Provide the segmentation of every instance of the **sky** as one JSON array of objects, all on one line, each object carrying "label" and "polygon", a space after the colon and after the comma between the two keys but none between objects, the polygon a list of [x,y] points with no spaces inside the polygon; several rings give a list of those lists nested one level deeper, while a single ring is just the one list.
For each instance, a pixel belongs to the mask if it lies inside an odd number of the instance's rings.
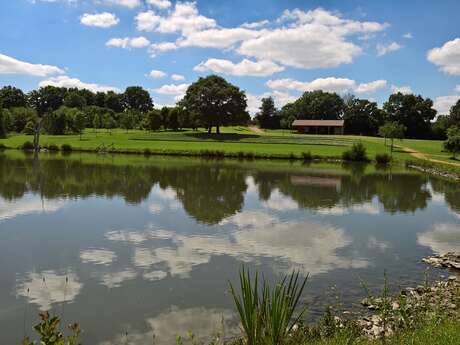
[{"label": "sky", "polygon": [[345,94],[351,93],[383,104],[393,92],[414,93],[431,98],[438,113],[446,113],[460,97],[460,0],[322,0],[286,0],[282,1],[262,0],[199,0],[194,2],[163,0],[0,0],[0,86],[12,85],[27,91],[48,85],[85,88],[95,91],[123,91],[127,86],[140,85],[149,91],[156,106],[171,105],[182,97],[188,85],[202,76],[217,73],[246,92],[249,112],[256,113],[262,97],[273,96],[278,107],[294,100],[304,92],[319,89]]}]

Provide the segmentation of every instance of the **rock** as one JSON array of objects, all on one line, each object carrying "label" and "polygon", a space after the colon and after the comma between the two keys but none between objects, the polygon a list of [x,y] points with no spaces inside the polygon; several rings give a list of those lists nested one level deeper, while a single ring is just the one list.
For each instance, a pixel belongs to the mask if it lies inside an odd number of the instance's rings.
[{"label": "rock", "polygon": [[400,308],[400,304],[398,302],[394,301],[392,303],[392,310],[396,310]]},{"label": "rock", "polygon": [[371,328],[371,335],[372,335],[376,338],[380,338],[383,333],[385,328],[375,325]]},{"label": "rock", "polygon": [[435,267],[440,268],[451,268],[455,269],[460,270],[460,253],[459,253],[450,252],[445,254],[433,256],[422,259],[422,261]]}]

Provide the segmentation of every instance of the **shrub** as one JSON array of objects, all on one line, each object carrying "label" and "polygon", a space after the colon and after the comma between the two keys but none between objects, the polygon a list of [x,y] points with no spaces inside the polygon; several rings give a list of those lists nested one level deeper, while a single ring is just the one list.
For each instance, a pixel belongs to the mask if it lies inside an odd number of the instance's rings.
[{"label": "shrub", "polygon": [[20,148],[23,150],[29,151],[30,150],[34,150],[34,144],[32,142],[28,141],[24,142]]},{"label": "shrub", "polygon": [[375,160],[377,164],[386,165],[390,163],[391,161],[391,156],[385,153],[379,153],[381,154],[376,154],[375,159]]},{"label": "shrub", "polygon": [[59,147],[57,145],[53,144],[49,144],[46,148],[50,151],[58,151],[59,149]]},{"label": "shrub", "polygon": [[302,157],[304,161],[309,161],[313,160],[313,157],[310,151],[306,152],[304,152],[302,153]]},{"label": "shrub", "polygon": [[369,161],[369,160],[366,154],[366,149],[363,144],[359,142],[360,143],[354,143],[350,150],[343,151],[342,158],[345,161],[350,161],[365,162]]},{"label": "shrub", "polygon": [[150,156],[152,153],[150,149],[149,148],[145,148],[143,152],[145,156]]},{"label": "shrub", "polygon": [[64,152],[71,152],[73,150],[71,145],[69,144],[64,144],[61,146],[61,150]]}]

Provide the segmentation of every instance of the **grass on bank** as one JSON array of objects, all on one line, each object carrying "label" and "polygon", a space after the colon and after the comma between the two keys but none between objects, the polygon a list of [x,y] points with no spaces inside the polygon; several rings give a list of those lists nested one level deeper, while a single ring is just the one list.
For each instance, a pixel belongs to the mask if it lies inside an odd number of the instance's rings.
[{"label": "grass on bank", "polygon": [[[136,153],[201,156],[208,152],[210,156],[222,156],[240,158],[290,158],[301,159],[308,156],[335,159],[341,159],[344,152],[350,149],[353,144],[360,142],[364,145],[368,157],[373,160],[377,154],[390,153],[383,138],[373,137],[341,135],[311,135],[299,134],[285,130],[268,130],[257,133],[247,127],[239,126],[223,127],[221,135],[209,134],[203,129],[196,130],[150,132],[141,130],[131,130],[127,132],[121,129],[114,129],[110,133],[105,130],[86,129],[83,134],[81,140],[79,135],[63,135],[59,136],[41,135],[41,143],[43,147],[61,147],[68,144],[75,151],[93,151],[108,150],[115,153]],[[443,150],[441,141],[408,139],[401,141],[396,141],[397,146],[406,147],[420,152],[428,158],[452,163],[451,155]],[[24,143],[32,141],[32,135],[12,134],[6,139],[0,139],[0,144],[10,148],[20,148]],[[397,161],[414,160],[412,156],[401,148],[396,148],[393,154],[393,159]],[[458,166],[452,165],[453,169],[460,173],[460,161]]]}]

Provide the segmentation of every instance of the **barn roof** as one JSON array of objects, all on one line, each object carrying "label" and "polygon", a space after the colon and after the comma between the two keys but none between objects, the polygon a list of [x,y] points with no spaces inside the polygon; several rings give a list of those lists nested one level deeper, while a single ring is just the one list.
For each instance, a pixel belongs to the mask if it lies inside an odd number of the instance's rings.
[{"label": "barn roof", "polygon": [[295,120],[292,124],[293,127],[314,126],[320,126],[339,127],[343,127],[344,125],[344,120]]}]

